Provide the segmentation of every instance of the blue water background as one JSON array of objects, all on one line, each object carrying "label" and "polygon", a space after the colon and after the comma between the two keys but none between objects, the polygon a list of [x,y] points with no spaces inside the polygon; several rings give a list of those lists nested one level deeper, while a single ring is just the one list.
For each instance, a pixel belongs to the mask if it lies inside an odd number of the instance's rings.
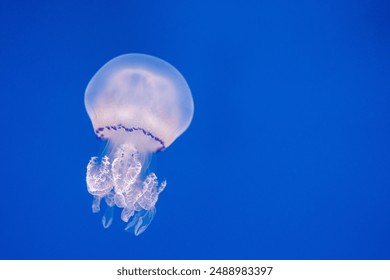
[{"label": "blue water background", "polygon": [[[388,1],[283,1],[126,1],[0,1],[0,108],[1,154],[0,173],[0,259],[390,259],[390,6]],[[84,91],[91,77],[105,62],[118,55],[133,52],[147,53],[168,61],[181,71],[191,88],[195,104],[195,114],[191,127],[170,147],[155,157],[156,174],[169,181],[157,204],[157,214],[151,226],[139,238],[122,231],[124,225],[117,216],[111,229],[103,229],[100,215],[91,214],[91,198],[86,189],[85,176],[88,159],[103,149],[103,143],[96,138],[84,107]]]}]

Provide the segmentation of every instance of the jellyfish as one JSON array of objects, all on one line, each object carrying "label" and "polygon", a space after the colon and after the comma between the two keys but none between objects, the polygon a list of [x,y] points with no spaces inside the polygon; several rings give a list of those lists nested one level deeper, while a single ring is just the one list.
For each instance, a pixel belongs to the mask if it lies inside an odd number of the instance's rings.
[{"label": "jellyfish", "polygon": [[145,231],[154,218],[156,211],[155,206],[159,196],[167,184],[166,180],[159,182],[156,174],[150,171],[151,156],[155,153],[165,150],[189,127],[193,116],[194,106],[191,92],[186,81],[176,68],[159,58],[143,54],[126,54],[117,57],[106,63],[92,78],[87,87],[85,94],[85,107],[92,123],[95,135],[99,138],[107,142],[102,155],[92,157],[87,166],[86,182],[88,191],[93,197],[92,212],[96,213],[100,211],[102,200],[107,206],[102,218],[103,227],[107,228],[112,224],[115,208],[121,209],[121,219],[126,223],[125,230],[133,233],[137,236]]}]

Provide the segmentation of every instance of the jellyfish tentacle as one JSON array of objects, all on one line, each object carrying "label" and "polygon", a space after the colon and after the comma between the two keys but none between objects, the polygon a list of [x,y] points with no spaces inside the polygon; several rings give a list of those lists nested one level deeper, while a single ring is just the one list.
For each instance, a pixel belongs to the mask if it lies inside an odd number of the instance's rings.
[{"label": "jellyfish tentacle", "polygon": [[128,222],[131,216],[132,217],[134,215],[135,211],[134,212],[134,207],[132,206],[128,207],[126,207],[122,210],[121,214],[121,218],[124,222]]},{"label": "jellyfish tentacle", "polygon": [[133,216],[130,219],[125,229],[125,231],[131,232],[133,231],[136,236],[137,236],[143,233],[148,227],[151,223],[156,213],[156,209],[154,206],[152,209],[148,210],[143,210],[138,212]]},{"label": "jellyfish tentacle", "polygon": [[101,197],[97,196],[93,196],[92,211],[93,213],[97,213],[101,211],[100,210]]},{"label": "jellyfish tentacle", "polygon": [[105,199],[105,201],[108,206],[113,207],[115,205],[115,201],[114,200],[115,194],[113,190],[112,190],[104,197]]},{"label": "jellyfish tentacle", "polygon": [[89,162],[87,166],[87,174],[86,178],[88,191],[93,195],[100,196],[104,196],[111,190],[112,186],[110,162],[108,157],[104,156],[99,164],[97,157],[92,157]]},{"label": "jellyfish tentacle", "polygon": [[147,211],[146,212],[142,217],[140,217],[139,221],[134,230],[134,234],[137,236],[143,233],[148,227],[151,223],[154,217],[156,212],[156,208],[154,206],[151,210]]},{"label": "jellyfish tentacle", "polygon": [[117,207],[122,208],[126,207],[127,203],[126,205],[125,199],[123,195],[124,194],[118,193],[116,194],[115,194],[114,198],[115,204]]},{"label": "jellyfish tentacle", "polygon": [[112,222],[113,222],[114,212],[114,207],[107,206],[107,207],[104,214],[102,218],[102,223],[104,228],[106,229],[111,226]]}]

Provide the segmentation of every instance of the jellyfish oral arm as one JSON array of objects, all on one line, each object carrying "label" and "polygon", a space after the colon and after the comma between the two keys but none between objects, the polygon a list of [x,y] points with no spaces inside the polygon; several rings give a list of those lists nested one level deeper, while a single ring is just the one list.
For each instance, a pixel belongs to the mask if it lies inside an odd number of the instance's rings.
[{"label": "jellyfish oral arm", "polygon": [[[113,217],[114,206],[122,209],[121,218],[124,222],[128,222],[131,217],[134,218],[129,222],[137,225],[139,219],[142,219],[142,232],[140,226],[134,228],[139,234],[143,232],[153,219],[155,212],[155,205],[161,192],[163,191],[167,184],[165,179],[160,185],[154,172],[145,175],[145,168],[149,164],[141,159],[148,157],[142,155],[134,147],[124,144],[112,150],[109,156],[105,155],[99,163],[98,157],[92,157],[87,167],[87,184],[88,190],[94,197],[92,206],[92,210],[95,214],[100,211],[100,205],[102,198],[107,203],[107,209],[102,220],[103,226],[106,228],[111,225]],[[126,226],[128,230],[132,226]],[[136,223],[133,219],[137,219]]]}]

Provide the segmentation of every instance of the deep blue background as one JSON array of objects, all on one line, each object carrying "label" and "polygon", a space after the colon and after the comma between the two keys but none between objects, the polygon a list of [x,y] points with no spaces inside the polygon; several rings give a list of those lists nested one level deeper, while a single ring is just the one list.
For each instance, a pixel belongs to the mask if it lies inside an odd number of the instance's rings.
[{"label": "deep blue background", "polygon": [[[388,1],[208,1],[79,1],[0,1],[0,122],[1,138],[0,259],[329,259],[390,259],[390,9]],[[168,186],[158,201],[156,218],[146,232],[137,238],[123,231],[124,224],[117,218],[107,231],[101,225],[101,215],[91,214],[91,198],[86,189],[85,178],[86,166],[90,157],[98,154],[105,145],[95,138],[91,124],[84,107],[84,91],[91,77],[105,62],[118,55],[132,52],[148,53],[168,61],[181,71],[191,88],[196,106],[192,125],[173,145],[156,157],[156,174],[168,179]]]}]

